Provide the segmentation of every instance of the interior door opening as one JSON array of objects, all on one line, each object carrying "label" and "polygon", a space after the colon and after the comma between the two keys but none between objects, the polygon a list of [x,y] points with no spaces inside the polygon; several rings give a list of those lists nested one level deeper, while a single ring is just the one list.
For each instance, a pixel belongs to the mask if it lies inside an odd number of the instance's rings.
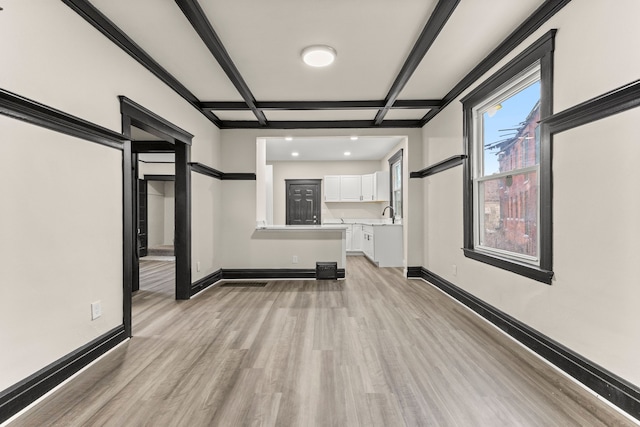
[{"label": "interior door opening", "polygon": [[[132,337],[132,294],[140,289],[140,257],[148,258],[150,245],[149,198],[150,189],[157,196],[163,195],[163,218],[167,211],[173,211],[173,225],[168,221],[162,221],[163,233],[161,242],[159,236],[153,236],[155,243],[162,243],[166,246],[173,242],[174,261],[171,275],[173,279],[173,292],[169,291],[176,299],[189,299],[191,292],[191,222],[190,148],[192,135],[125,97],[120,97],[121,105],[123,135],[131,141],[124,164],[125,187],[130,189],[131,199],[130,204],[125,210],[125,227],[126,235],[130,236],[124,246],[123,305],[125,331]],[[141,205],[140,200],[141,194],[146,195],[146,200]],[[174,197],[165,197],[172,192]],[[140,218],[144,214],[146,218]]]}]

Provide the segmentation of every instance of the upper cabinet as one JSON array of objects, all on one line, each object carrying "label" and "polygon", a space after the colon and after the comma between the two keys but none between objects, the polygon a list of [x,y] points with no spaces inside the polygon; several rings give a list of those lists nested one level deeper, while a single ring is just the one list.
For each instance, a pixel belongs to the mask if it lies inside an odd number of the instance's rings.
[{"label": "upper cabinet", "polygon": [[389,173],[382,171],[370,174],[362,175],[332,175],[324,177],[324,196],[325,202],[376,202],[389,200]]},{"label": "upper cabinet", "polygon": [[323,181],[324,185],[324,197],[325,201],[330,202],[336,202],[340,201],[340,195],[341,177],[337,175],[331,176],[325,176]]},{"label": "upper cabinet", "polygon": [[340,201],[347,202],[357,202],[361,201],[361,175],[342,175],[340,178]]},{"label": "upper cabinet", "polygon": [[380,171],[371,174],[363,175],[361,181],[361,191],[362,201],[389,201],[389,172]]}]

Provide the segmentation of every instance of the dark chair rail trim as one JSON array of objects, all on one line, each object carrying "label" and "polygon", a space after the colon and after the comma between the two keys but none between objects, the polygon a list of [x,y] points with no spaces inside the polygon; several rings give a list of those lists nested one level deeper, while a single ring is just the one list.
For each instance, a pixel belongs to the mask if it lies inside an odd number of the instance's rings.
[{"label": "dark chair rail trim", "polygon": [[194,162],[190,164],[192,171],[217,179],[222,180],[256,180],[256,173],[225,173],[223,172],[203,164]]},{"label": "dark chair rail trim", "polygon": [[462,165],[464,160],[467,156],[463,154],[450,157],[425,168],[419,171],[410,173],[410,178],[422,178],[439,173],[459,165]]},{"label": "dark chair rail trim", "polygon": [[494,307],[423,267],[408,267],[407,277],[414,278],[420,278],[440,289],[490,322],[522,344],[613,404],[634,417],[640,420],[640,389],[609,371],[567,348],[543,334]]},{"label": "dark chair rail trim", "polygon": [[5,90],[0,89],[0,114],[4,115],[58,132],[113,148],[123,150],[123,144],[127,139],[120,134],[85,120]]},{"label": "dark chair rail trim", "polygon": [[548,126],[549,130],[552,134],[558,133],[631,109],[640,106],[640,79],[586,101],[541,120],[542,124]]}]

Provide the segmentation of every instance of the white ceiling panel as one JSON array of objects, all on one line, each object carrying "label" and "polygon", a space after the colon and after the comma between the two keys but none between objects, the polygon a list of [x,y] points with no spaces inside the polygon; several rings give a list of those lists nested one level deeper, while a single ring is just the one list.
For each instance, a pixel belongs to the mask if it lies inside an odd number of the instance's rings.
[{"label": "white ceiling panel", "polygon": [[[284,137],[274,138],[266,138],[266,155],[267,161],[348,161],[381,160],[402,140],[403,136],[367,137],[359,137],[356,141],[352,140],[350,134],[340,137],[296,137],[288,141]],[[346,157],[345,152],[349,152],[351,154]],[[291,156],[294,151],[298,156]]]},{"label": "white ceiling panel", "polygon": [[[399,2],[384,0],[321,1],[315,0],[273,0],[267,1],[239,0],[233,1],[211,0],[199,2],[225,47],[256,98],[261,101],[330,100],[384,99],[436,4],[436,0],[403,0]],[[300,53],[304,47],[313,44],[327,44],[337,50],[337,59],[332,66],[324,68],[311,68],[300,60]]]},{"label": "white ceiling panel", "polygon": [[485,0],[465,0],[460,3],[420,64],[400,95],[400,99],[422,99],[426,98],[441,99],[463,78],[494,49],[534,11],[545,1],[541,0],[493,0],[489,3]]},{"label": "white ceiling panel", "polygon": [[429,109],[390,109],[385,116],[385,120],[419,120],[431,110]]},{"label": "white ceiling panel", "polygon": [[258,121],[255,115],[252,111],[248,110],[244,110],[242,111],[212,111],[212,113],[216,115],[219,119],[223,120],[248,121]]},{"label": "white ceiling panel", "polygon": [[112,21],[157,62],[176,78],[200,100],[233,101],[242,101],[241,97],[218,63],[206,47],[174,1],[137,0],[133,1],[91,0],[91,3]]},{"label": "white ceiling panel", "polygon": [[289,120],[298,121],[331,120],[373,120],[377,112],[375,109],[370,109],[366,110],[268,110],[264,112],[268,120],[279,121],[285,121]]}]

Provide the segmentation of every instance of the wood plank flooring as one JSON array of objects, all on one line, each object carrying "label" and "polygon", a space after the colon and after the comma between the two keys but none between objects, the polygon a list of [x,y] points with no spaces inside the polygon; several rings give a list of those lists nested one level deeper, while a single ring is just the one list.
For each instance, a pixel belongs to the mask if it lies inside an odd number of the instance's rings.
[{"label": "wood plank flooring", "polygon": [[377,269],[362,257],[349,257],[345,281],[272,281],[264,288],[213,287],[190,301],[173,301],[173,283],[162,278],[161,270],[166,269],[165,277],[172,277],[170,266],[153,266],[151,289],[143,287],[134,298],[134,338],[116,349],[11,425],[16,426],[437,426],[624,426],[633,424],[431,286],[421,281],[404,279],[399,269]]}]

